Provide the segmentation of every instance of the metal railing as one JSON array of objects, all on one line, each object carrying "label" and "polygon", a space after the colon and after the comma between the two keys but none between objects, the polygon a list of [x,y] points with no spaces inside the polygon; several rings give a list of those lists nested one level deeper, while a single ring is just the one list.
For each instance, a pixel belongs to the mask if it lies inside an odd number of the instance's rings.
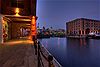
[{"label": "metal railing", "polygon": [[[47,58],[42,51],[41,46],[41,44],[38,40],[38,67],[43,67],[44,67],[44,66],[41,56],[42,55],[44,59],[48,62],[48,67],[54,67],[52,60],[53,60],[53,56],[49,55],[48,56]],[[41,65],[42,66],[40,66],[40,65]]]},{"label": "metal railing", "polygon": [[[59,65],[59,67],[63,67],[55,59],[51,54],[48,53],[48,56],[45,56],[43,51],[42,51],[41,47],[42,47],[40,42],[36,40],[34,41],[35,55],[37,55],[38,62],[37,63],[39,64],[37,65],[38,67],[44,67],[45,66],[43,62],[43,58],[48,62],[48,66],[45,67],[56,67],[54,66],[53,59],[55,62],[57,62],[58,65]],[[42,58],[42,57],[44,57]]]}]

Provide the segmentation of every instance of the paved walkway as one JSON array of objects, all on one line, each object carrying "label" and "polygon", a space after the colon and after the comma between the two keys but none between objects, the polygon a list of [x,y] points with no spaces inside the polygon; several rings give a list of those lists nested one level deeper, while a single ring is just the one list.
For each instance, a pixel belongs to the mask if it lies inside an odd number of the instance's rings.
[{"label": "paved walkway", "polygon": [[13,41],[7,42],[5,43],[0,45],[0,67],[37,67],[37,57],[34,53],[34,50],[32,41],[26,40],[18,40],[20,41],[15,40],[17,41]]},{"label": "paved walkway", "polygon": [[[22,40],[24,39],[19,39],[21,40],[12,40],[8,42],[6,42],[2,44],[0,44],[0,67],[38,67],[37,64],[38,66],[37,61],[38,63],[37,56],[36,54],[35,56],[35,51],[33,43],[34,42],[26,39]],[[48,67],[48,63],[46,59],[45,60],[41,54],[42,61],[44,65],[44,67]],[[49,54],[48,53],[43,47],[41,47],[42,51],[47,58]],[[57,62],[56,63],[54,59],[53,62],[55,67],[62,67],[60,66],[59,66]]]}]

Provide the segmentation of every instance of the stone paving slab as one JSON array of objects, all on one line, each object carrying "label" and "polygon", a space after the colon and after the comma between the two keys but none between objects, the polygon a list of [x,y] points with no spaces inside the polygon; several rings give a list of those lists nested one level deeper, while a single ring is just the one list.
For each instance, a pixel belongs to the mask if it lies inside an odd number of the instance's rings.
[{"label": "stone paving slab", "polygon": [[[20,40],[18,41],[12,41],[1,44],[0,45],[0,67],[38,67],[37,64],[38,66],[37,61],[38,63],[37,56],[36,54],[35,56],[35,51],[34,46],[32,41],[26,40]],[[44,67],[48,67],[48,61],[45,59],[44,58],[41,54],[42,61],[44,65]],[[47,51],[46,53],[46,50],[42,47],[41,46],[42,51],[46,57],[49,55]],[[56,63],[54,64],[55,66],[53,67],[61,67],[57,65],[56,64]]]},{"label": "stone paving slab", "polygon": [[0,67],[37,67],[36,60],[37,62],[37,59],[35,55],[34,54],[34,50],[31,44],[22,44],[18,45],[12,45],[14,46],[10,45],[7,45],[3,46],[5,45],[1,46],[0,53]]}]

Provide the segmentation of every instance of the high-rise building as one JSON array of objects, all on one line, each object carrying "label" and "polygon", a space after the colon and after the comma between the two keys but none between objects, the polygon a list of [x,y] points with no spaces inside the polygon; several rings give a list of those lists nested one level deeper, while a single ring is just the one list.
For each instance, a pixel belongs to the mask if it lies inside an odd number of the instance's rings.
[{"label": "high-rise building", "polygon": [[99,20],[89,19],[83,18],[79,18],[68,22],[66,22],[66,25],[67,35],[75,35],[73,36],[77,35],[75,36],[80,35],[86,35],[92,32],[96,33],[100,32],[100,21]]}]

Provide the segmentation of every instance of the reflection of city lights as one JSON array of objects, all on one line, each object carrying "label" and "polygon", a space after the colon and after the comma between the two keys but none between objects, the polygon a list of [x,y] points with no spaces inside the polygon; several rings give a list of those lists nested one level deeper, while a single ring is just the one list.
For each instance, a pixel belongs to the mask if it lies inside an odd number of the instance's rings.
[{"label": "reflection of city lights", "polygon": [[58,48],[60,45],[60,38],[58,38]]},{"label": "reflection of city lights", "polygon": [[46,47],[48,47],[48,41],[46,41],[45,45],[46,43]]},{"label": "reflection of city lights", "polygon": [[86,47],[86,40],[84,38],[84,44]]},{"label": "reflection of city lights", "polygon": [[16,8],[15,10],[16,16],[19,16],[19,8]]},{"label": "reflection of city lights", "polygon": [[86,40],[84,39],[80,39],[80,47],[88,45],[86,43]]},{"label": "reflection of city lights", "polygon": [[82,43],[82,39],[80,39],[80,47],[82,47],[83,41]]}]

